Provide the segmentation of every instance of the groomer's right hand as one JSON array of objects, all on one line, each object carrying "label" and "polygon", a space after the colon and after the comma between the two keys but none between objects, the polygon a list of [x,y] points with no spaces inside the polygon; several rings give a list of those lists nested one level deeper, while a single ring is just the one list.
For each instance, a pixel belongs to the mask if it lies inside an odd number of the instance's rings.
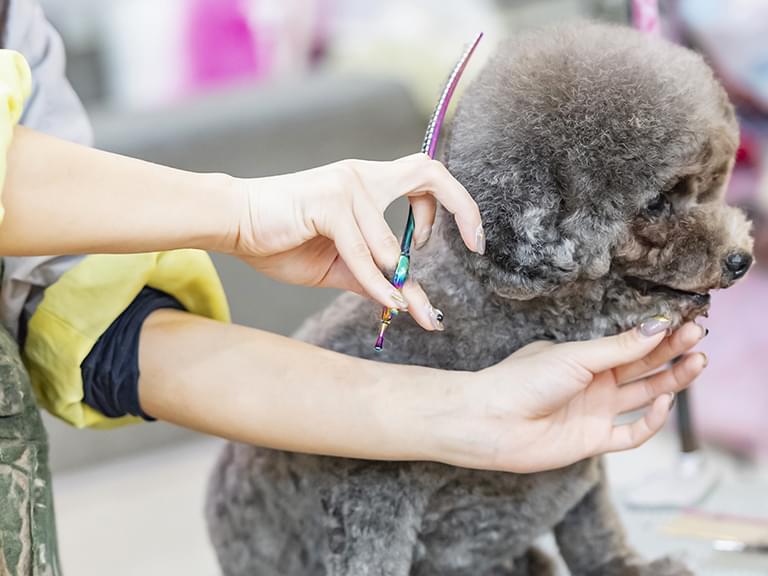
[{"label": "groomer's right hand", "polygon": [[399,241],[384,219],[384,211],[396,198],[407,195],[413,207],[416,225],[413,244],[420,247],[429,237],[434,222],[437,200],[454,215],[463,240],[469,249],[481,253],[485,250],[485,238],[478,207],[467,191],[440,162],[429,159],[425,154],[417,154],[388,162],[347,160],[301,172],[266,178],[236,181],[244,205],[234,252],[258,270],[280,281],[303,285],[340,288],[365,295],[388,307],[407,310],[427,330],[441,329],[439,318],[424,292],[416,283],[408,282],[401,292],[395,289],[389,280],[399,257]]}]

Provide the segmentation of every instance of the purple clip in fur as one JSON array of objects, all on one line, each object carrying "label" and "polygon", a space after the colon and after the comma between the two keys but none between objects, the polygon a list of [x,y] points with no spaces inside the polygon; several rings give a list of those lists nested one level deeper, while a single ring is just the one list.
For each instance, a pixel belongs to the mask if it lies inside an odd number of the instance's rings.
[{"label": "purple clip in fur", "polygon": [[[451,98],[460,79],[468,61],[484,34],[479,33],[462,55],[450,74],[429,122],[421,150],[431,158],[435,157],[439,136]],[[407,278],[410,264],[410,251],[415,224],[412,210],[409,210],[406,227],[401,244],[401,251],[397,266],[391,283],[398,289],[402,288]],[[398,313],[397,309],[385,307],[382,312],[380,328],[375,345],[377,352],[383,349],[384,335],[392,320]]]}]

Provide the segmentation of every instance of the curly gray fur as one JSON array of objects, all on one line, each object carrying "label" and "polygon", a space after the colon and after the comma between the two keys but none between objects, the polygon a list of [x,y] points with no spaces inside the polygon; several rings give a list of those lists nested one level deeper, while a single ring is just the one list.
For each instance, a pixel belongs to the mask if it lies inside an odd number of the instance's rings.
[{"label": "curly gray fur", "polygon": [[[439,230],[425,249],[413,255],[413,271],[445,315],[447,331],[429,334],[401,315],[389,330],[387,348],[377,356],[371,347],[380,307],[349,294],[304,324],[296,337],[344,353],[387,361],[466,370],[487,368],[537,338],[561,341],[596,337],[624,330],[655,314],[667,314],[677,323],[707,310],[707,291],[734,283],[723,264],[728,255],[751,252],[748,223],[740,212],[724,204],[723,193],[739,138],[732,106],[707,65],[693,52],[622,28],[580,22],[529,34],[503,44],[461,100],[444,161],[479,203],[487,235],[486,255],[467,253],[452,220],[441,213]],[[207,510],[213,542],[226,575],[336,576],[472,576],[550,574],[551,566],[532,546],[537,537],[552,531],[572,575],[679,576],[690,572],[669,559],[643,564],[628,546],[610,498],[600,459],[590,459],[553,472],[523,475],[458,469],[435,463],[383,463],[285,453],[231,443],[223,453],[211,481]]]}]

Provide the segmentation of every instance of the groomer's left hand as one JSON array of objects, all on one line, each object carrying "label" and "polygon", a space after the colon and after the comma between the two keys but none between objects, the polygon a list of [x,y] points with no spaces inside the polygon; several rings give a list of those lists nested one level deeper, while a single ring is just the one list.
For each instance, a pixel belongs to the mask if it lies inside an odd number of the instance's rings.
[{"label": "groomer's left hand", "polygon": [[[703,353],[688,352],[704,337],[705,330],[697,324],[687,323],[670,335],[664,334],[670,323],[661,318],[654,318],[625,333],[596,340],[558,344],[538,342],[525,347],[500,363],[477,373],[481,380],[468,387],[451,388],[446,398],[432,403],[427,436],[438,438],[439,446],[432,451],[443,454],[441,461],[465,467],[526,472],[558,468],[595,455],[637,447],[655,435],[667,420],[675,393],[686,388],[703,370],[707,361]],[[616,423],[617,416],[643,409],[645,413],[628,423]],[[672,367],[666,367],[667,362],[682,356]]]},{"label": "groomer's left hand", "polygon": [[237,180],[244,204],[235,253],[258,270],[280,281],[303,285],[340,288],[365,295],[388,307],[407,310],[428,331],[438,328],[427,296],[416,283],[408,282],[401,292],[395,289],[383,271],[390,277],[400,253],[399,241],[384,219],[384,211],[396,198],[407,195],[413,207],[416,225],[413,244],[420,246],[429,238],[438,201],[454,215],[463,240],[470,250],[483,253],[485,241],[478,207],[464,187],[438,162],[421,153],[388,162],[347,160],[298,173],[250,180]]}]

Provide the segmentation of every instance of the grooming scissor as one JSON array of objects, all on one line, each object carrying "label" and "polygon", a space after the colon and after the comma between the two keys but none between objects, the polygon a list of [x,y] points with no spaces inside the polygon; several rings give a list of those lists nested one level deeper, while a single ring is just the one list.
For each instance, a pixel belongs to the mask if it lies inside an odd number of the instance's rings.
[{"label": "grooming scissor", "polygon": [[[431,158],[435,158],[440,131],[452,96],[469,59],[483,36],[480,32],[464,52],[452,70],[430,119],[422,145],[421,152],[426,154]],[[407,222],[401,244],[401,250],[399,258],[391,283],[398,289],[402,288],[408,276],[410,264],[410,253],[415,223],[412,209],[409,208]],[[383,348],[385,332],[393,319],[398,313],[398,309],[385,307],[382,312],[380,328],[374,348],[379,352]]]}]

